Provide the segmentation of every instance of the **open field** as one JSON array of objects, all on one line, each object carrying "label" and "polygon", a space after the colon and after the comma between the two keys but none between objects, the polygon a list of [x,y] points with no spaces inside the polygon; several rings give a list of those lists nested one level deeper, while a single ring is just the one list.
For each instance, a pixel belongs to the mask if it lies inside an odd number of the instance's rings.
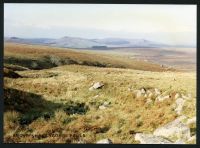
[{"label": "open field", "polygon": [[109,48],[111,49],[97,50],[94,51],[90,50],[85,50],[93,53],[99,53],[120,56],[124,55],[123,56],[129,59],[136,59],[144,61],[149,61],[147,62],[153,63],[160,64],[175,68],[176,69],[180,69],[186,71],[195,71],[196,69],[196,49],[194,48]]},{"label": "open field", "polygon": [[[186,72],[154,64],[147,62],[114,55],[96,53],[85,51],[77,51],[69,49],[55,48],[51,48],[43,46],[15,44],[6,43],[4,51],[4,64],[6,76],[4,78],[4,102],[5,106],[4,115],[4,142],[9,143],[15,142],[34,143],[95,143],[99,140],[106,138],[111,139],[113,143],[133,144],[140,143],[133,137],[138,133],[153,133],[156,129],[165,125],[181,116],[185,116],[189,119],[196,116],[196,74],[194,71]],[[181,113],[177,113],[173,106],[177,102],[176,94],[187,98],[184,103]],[[196,123],[188,126],[193,137],[196,133]],[[103,85],[97,89],[90,89],[96,82],[101,82]],[[138,95],[138,90],[144,90],[146,95]],[[160,97],[169,96],[161,101],[156,100]],[[196,143],[195,139],[191,141],[187,140],[186,143]],[[14,77],[8,73],[12,73],[19,74]],[[150,97],[147,91],[154,92]],[[160,94],[156,94],[156,90],[159,90]],[[177,141],[177,137],[171,140]]]}]

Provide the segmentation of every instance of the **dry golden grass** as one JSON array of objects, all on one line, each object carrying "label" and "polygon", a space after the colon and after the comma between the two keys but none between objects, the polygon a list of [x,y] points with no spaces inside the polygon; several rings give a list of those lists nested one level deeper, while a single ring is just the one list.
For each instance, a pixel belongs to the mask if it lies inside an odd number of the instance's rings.
[{"label": "dry golden grass", "polygon": [[[177,115],[173,109],[172,111],[172,106],[175,100],[173,98],[159,103],[154,103],[149,105],[145,104],[145,98],[135,98],[133,91],[142,88],[157,88],[167,93],[179,92],[184,94],[191,93],[193,98],[187,105],[184,114],[189,117],[195,116],[196,114],[195,106],[196,98],[196,73],[176,72],[156,72],[115,68],[104,68],[76,65],[68,65],[42,70],[38,70],[16,71],[24,78],[16,79],[4,77],[4,86],[7,88],[13,88],[19,91],[36,94],[40,96],[44,101],[45,106],[38,109],[43,112],[51,112],[51,117],[46,119],[44,116],[40,116],[27,125],[23,126],[10,120],[9,118],[16,115],[9,111],[4,114],[4,125],[10,125],[5,127],[4,128],[4,142],[21,142],[44,143],[76,143],[79,141],[83,141],[87,143],[93,143],[103,138],[109,138],[115,143],[138,143],[134,139],[134,133],[139,132],[151,132],[157,128],[175,119]],[[69,100],[76,102],[84,102],[90,109],[83,115],[79,114],[69,115],[63,110]],[[106,85],[101,89],[90,91],[88,90],[93,82],[99,82],[101,81]],[[98,109],[98,106],[106,101],[111,102],[110,106],[104,110]],[[13,133],[18,134],[28,134],[24,137],[14,137],[9,133]],[[19,113],[19,119],[20,118],[26,115],[23,113]],[[30,110],[28,115],[36,113]],[[35,137],[30,135],[37,135]],[[19,126],[18,130],[15,129]],[[39,134],[44,137],[38,136]]]},{"label": "dry golden grass", "polygon": [[[71,49],[62,48],[50,47],[46,46],[32,45],[19,44],[11,43],[5,43],[4,50],[4,62],[10,64],[16,64],[20,66],[25,66],[23,67],[30,66],[27,68],[36,67],[38,68],[36,69],[50,68],[55,67],[54,64],[50,63],[50,61],[46,61],[46,64],[45,62],[46,58],[50,56],[57,62],[57,65],[63,65],[62,62],[58,62],[59,61],[63,61],[70,58],[70,62],[75,63],[81,65],[89,65],[103,67],[101,66],[107,67],[111,67],[126,68],[142,70],[159,71],[175,71],[175,69],[169,68],[164,68],[157,64],[153,64],[148,62],[131,59],[124,58],[119,56],[115,56],[106,54],[96,54],[91,52],[85,51],[79,51]],[[14,58],[12,61],[7,58]],[[29,63],[29,65],[26,64]]]}]

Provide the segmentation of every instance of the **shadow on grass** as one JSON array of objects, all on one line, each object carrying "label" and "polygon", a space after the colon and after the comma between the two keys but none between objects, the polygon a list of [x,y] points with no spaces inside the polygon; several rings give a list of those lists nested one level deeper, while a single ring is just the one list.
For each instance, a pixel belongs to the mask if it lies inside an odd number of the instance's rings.
[{"label": "shadow on grass", "polygon": [[44,56],[38,59],[25,58],[9,57],[4,57],[4,63],[9,64],[17,65],[20,66],[31,69],[36,70],[48,69],[51,68],[64,65],[68,65],[72,64],[79,65],[91,66],[100,67],[109,67],[122,68],[126,68],[126,67],[120,64],[114,65],[110,65],[112,64],[96,61],[90,61],[86,60],[82,61],[72,59],[67,57],[68,58],[63,58],[56,56],[48,55],[50,56]]},{"label": "shadow on grass", "polygon": [[65,104],[61,103],[57,103],[45,100],[41,95],[39,95],[32,93],[19,90],[11,88],[4,88],[4,111],[13,110],[22,113],[22,114],[19,119],[19,123],[22,125],[27,125],[38,118],[42,117],[46,120],[48,120],[52,117],[53,117],[56,110],[61,109],[66,112],[65,113],[69,115],[72,114],[79,114],[83,115],[84,114],[89,110],[88,106],[85,105],[85,103],[79,103],[71,101]]}]

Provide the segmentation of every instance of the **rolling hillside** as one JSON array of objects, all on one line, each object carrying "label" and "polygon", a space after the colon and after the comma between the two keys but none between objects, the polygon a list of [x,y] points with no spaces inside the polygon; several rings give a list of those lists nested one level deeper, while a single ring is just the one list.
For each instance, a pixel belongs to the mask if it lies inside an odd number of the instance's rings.
[{"label": "rolling hillside", "polygon": [[59,48],[43,46],[33,45],[16,44],[12,43],[7,43],[5,44],[4,55],[4,63],[7,64],[13,64],[26,67],[32,69],[38,69],[51,68],[56,66],[72,64],[84,65],[102,67],[106,67],[127,68],[140,70],[161,71],[165,71],[170,70],[174,71],[175,69],[170,68],[166,67],[162,67],[161,65],[149,63],[149,62],[134,60],[136,59],[128,59],[121,56],[117,56],[105,54],[99,54],[88,52],[75,51],[77,50]]},{"label": "rolling hillside", "polygon": [[129,47],[148,47],[146,48],[155,47],[168,47],[169,45],[159,43],[150,41],[145,39],[130,39],[114,38],[96,39],[89,39],[74,37],[70,37],[66,36],[61,38],[56,39],[42,38],[21,38],[15,37],[5,38],[6,43],[7,42],[11,42],[25,44],[32,44],[45,45],[57,47],[79,48],[94,48],[103,47],[110,48]]},{"label": "rolling hillside", "polygon": [[[4,142],[7,143],[95,143],[103,143],[128,144],[150,143],[191,144],[196,143],[196,72],[183,72],[147,62],[127,58],[120,55],[102,54],[84,51],[43,46],[5,43],[4,52]],[[161,133],[163,127],[166,132]]]}]

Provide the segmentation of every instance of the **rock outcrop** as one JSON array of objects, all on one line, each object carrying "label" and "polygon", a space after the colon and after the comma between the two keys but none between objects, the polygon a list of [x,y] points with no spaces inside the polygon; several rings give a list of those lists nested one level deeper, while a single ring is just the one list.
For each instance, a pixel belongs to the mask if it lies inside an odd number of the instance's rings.
[{"label": "rock outcrop", "polygon": [[187,125],[182,122],[185,118],[186,117],[182,116],[173,121],[161,127],[156,129],[153,134],[156,136],[161,136],[171,139],[171,140],[176,139],[181,139],[186,140],[190,138],[190,129]]}]

